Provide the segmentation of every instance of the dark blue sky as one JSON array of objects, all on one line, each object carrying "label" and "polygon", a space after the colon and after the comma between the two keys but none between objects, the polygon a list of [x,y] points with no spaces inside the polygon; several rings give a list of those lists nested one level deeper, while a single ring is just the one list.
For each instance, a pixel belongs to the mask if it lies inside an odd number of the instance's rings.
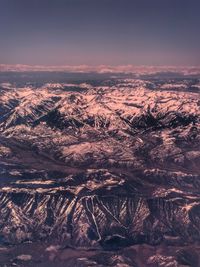
[{"label": "dark blue sky", "polygon": [[8,64],[55,65],[77,65],[81,64],[96,65],[102,64],[117,65],[127,64],[142,65],[200,65],[200,0],[0,0],[0,63]]}]

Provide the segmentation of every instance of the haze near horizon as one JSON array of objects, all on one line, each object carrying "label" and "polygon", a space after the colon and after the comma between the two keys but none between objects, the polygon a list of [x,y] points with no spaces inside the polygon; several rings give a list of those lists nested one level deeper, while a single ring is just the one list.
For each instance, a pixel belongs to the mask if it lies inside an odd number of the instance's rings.
[{"label": "haze near horizon", "polygon": [[54,65],[81,65],[85,64],[91,66],[102,65],[168,65],[178,66],[182,65],[191,66],[195,66],[199,65],[200,58],[199,54],[200,40],[199,31],[200,19],[199,14],[200,2],[197,0],[185,1],[187,0],[174,0],[164,1],[154,0],[150,1],[142,0],[98,0],[94,1],[90,0],[61,0],[57,1],[49,0],[36,1],[16,0],[0,0],[0,33],[1,37],[0,52],[0,64]]}]

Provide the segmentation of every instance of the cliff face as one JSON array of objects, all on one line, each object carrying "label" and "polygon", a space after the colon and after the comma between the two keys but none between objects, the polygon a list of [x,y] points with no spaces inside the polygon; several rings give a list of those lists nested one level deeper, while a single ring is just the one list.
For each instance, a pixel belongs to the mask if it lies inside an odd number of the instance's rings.
[{"label": "cliff face", "polygon": [[[30,87],[16,88],[12,87],[6,88],[1,87],[0,94],[0,185],[0,235],[2,244],[19,244],[29,241],[48,241],[79,248],[89,248],[105,250],[114,250],[139,245],[160,246],[158,245],[175,246],[198,244],[200,239],[200,193],[199,166],[200,162],[199,91],[190,91],[186,80],[181,82],[185,85],[161,84],[157,82],[125,79],[100,86],[85,84],[75,86],[63,84],[54,86],[49,84],[39,88]],[[154,266],[159,260],[167,263],[168,259],[159,257],[149,259],[149,266]],[[177,261],[174,257],[170,262]]]}]

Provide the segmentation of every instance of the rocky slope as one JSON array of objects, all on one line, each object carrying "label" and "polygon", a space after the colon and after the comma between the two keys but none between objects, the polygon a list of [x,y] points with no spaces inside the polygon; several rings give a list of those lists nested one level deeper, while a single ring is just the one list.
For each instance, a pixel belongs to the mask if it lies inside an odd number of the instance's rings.
[{"label": "rocky slope", "polygon": [[[22,88],[2,83],[0,91],[0,220],[0,240],[3,245],[10,244],[14,245],[26,242],[42,242],[55,243],[63,247],[94,249],[98,251],[107,251],[124,250],[120,257],[109,266],[182,266],[184,257],[174,253],[150,255],[146,259],[146,265],[130,258],[125,258],[124,249],[148,246],[152,248],[156,246],[174,247],[198,245],[200,240],[200,150],[200,107],[199,90],[188,90],[195,83],[187,80],[179,82],[154,80],[116,79],[97,86],[86,83],[78,84],[46,84],[38,88],[30,85]],[[198,267],[190,259],[186,265]],[[98,259],[94,266],[103,266]]]}]

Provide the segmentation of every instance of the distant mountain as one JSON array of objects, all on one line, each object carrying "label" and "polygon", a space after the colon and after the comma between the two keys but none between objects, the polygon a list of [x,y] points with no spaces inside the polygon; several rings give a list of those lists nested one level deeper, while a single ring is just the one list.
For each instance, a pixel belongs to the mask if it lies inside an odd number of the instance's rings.
[{"label": "distant mountain", "polygon": [[137,76],[148,75],[154,75],[160,73],[175,73],[177,76],[177,73],[181,74],[185,76],[194,75],[200,75],[200,66],[146,66],[124,65],[114,66],[104,65],[92,66],[84,65],[70,66],[72,65],[58,66],[48,66],[32,65],[34,66],[28,65],[21,65],[23,64],[12,65],[0,64],[0,72],[12,71],[17,72],[24,72],[41,71],[60,72],[85,73],[89,73],[91,72],[103,74],[104,73],[123,73],[121,74],[132,73],[139,75]]}]

